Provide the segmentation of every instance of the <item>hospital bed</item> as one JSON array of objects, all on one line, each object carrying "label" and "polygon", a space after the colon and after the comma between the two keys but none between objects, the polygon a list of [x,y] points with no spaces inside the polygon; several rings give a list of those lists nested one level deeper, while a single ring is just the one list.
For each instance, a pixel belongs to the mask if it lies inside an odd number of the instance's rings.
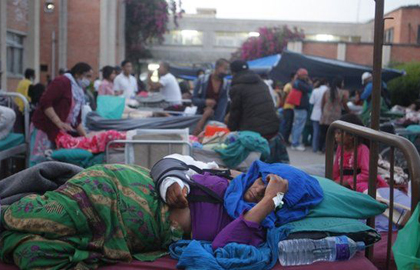
[{"label": "hospital bed", "polygon": [[[330,127],[327,134],[327,141],[325,171],[325,178],[332,179],[333,169],[334,147],[335,142],[334,137],[335,130],[342,130],[342,136],[346,133],[355,136],[356,145],[358,140],[367,139],[372,143],[384,144],[390,148],[390,179],[389,183],[390,187],[388,208],[388,231],[382,234],[382,240],[366,251],[366,257],[376,266],[381,269],[396,269],[395,262],[393,258],[391,247],[396,239],[397,232],[393,231],[394,199],[394,174],[395,156],[396,150],[400,151],[407,163],[411,184],[411,189],[408,194],[411,198],[411,205],[407,207],[413,213],[417,205],[420,201],[420,158],[416,148],[411,142],[404,137],[380,131],[376,131],[372,129],[340,121],[336,121]],[[374,179],[370,179],[368,194],[375,198],[377,193],[376,188],[376,175]],[[357,148],[355,148],[354,157],[355,162],[353,166],[357,167]],[[342,185],[343,179],[343,169],[341,165],[340,172],[340,182]],[[367,223],[371,226],[375,224],[375,218],[370,218]],[[353,178],[354,184],[356,181],[356,173],[354,173]],[[344,142],[343,137],[340,141]],[[356,172],[355,168],[353,171]]]},{"label": "hospital bed", "polygon": [[26,98],[22,95],[18,93],[10,92],[5,92],[1,91],[0,94],[0,98],[4,100],[3,106],[6,106],[13,109],[14,100],[18,99],[22,101],[24,105],[24,113],[23,111],[24,119],[24,133],[11,133],[5,138],[0,141],[0,161],[2,161],[13,157],[24,158],[26,166],[27,167],[29,163],[29,126],[30,122],[29,111],[29,104]]},{"label": "hospital bed", "polygon": [[[334,142],[333,138],[335,130],[340,129],[355,136],[369,139],[373,141],[383,143],[389,145],[394,152],[397,148],[402,151],[407,160],[412,183],[411,196],[411,213],[413,213],[415,206],[420,202],[420,166],[420,158],[414,146],[406,139],[402,137],[354,125],[340,121],[336,121],[331,125],[327,135],[327,147],[325,176],[331,179],[334,154]],[[374,269],[395,269],[395,265],[393,265],[393,259],[391,251],[391,246],[395,239],[397,232],[392,232],[392,226],[388,226],[388,232],[382,234],[382,240],[367,250],[366,256],[362,253],[357,253],[355,257],[348,261],[336,262],[321,262],[311,265],[292,267],[282,267],[278,262],[273,269],[277,270],[282,269],[318,269],[322,270],[331,269],[338,269],[342,270],[359,269],[367,270]],[[103,266],[99,269],[113,270],[122,269],[176,269],[177,261],[166,256],[153,262],[146,262],[134,261],[131,263],[121,263],[114,265]],[[393,217],[392,211],[394,199],[391,194],[389,206],[389,225],[391,225]],[[369,193],[374,197],[376,193],[375,189],[376,177],[370,183]],[[9,266],[0,263],[0,269],[8,270],[17,269],[15,266]],[[393,191],[394,187],[391,181],[390,190]],[[368,223],[373,224],[374,218],[371,218]],[[155,144],[163,143],[156,139]],[[182,139],[177,141],[182,145]],[[393,173],[391,173],[391,180],[393,177]],[[150,150],[154,147],[150,145]],[[147,135],[153,135],[152,132]]]},{"label": "hospital bed", "polygon": [[106,163],[114,163],[135,164],[149,169],[159,160],[168,155],[174,154],[191,155],[192,153],[192,147],[189,141],[189,128],[183,129],[170,129],[166,130],[152,129],[139,129],[128,131],[126,136],[127,140],[116,140],[109,142],[106,148]]},{"label": "hospital bed", "polygon": [[178,129],[189,128],[190,130],[194,130],[195,126],[201,118],[201,115],[185,116],[155,117],[138,119],[105,119],[95,112],[89,112],[86,117],[86,125],[88,129],[92,131],[109,130],[127,131],[137,129]]}]

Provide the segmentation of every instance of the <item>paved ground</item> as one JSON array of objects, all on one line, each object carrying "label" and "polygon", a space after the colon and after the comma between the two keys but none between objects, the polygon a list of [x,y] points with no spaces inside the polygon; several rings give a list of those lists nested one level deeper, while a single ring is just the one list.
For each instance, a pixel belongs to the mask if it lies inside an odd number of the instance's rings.
[{"label": "paved ground", "polygon": [[297,151],[293,151],[290,147],[286,147],[289,155],[290,160],[290,164],[294,166],[303,166],[316,165],[325,164],[325,155],[323,154],[313,153],[312,149],[308,147],[306,149],[304,152]]}]

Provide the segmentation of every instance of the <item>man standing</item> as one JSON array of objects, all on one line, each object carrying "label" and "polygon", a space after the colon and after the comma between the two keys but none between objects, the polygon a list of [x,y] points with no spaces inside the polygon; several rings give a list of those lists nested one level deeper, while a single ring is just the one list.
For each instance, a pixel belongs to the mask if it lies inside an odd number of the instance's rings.
[{"label": "man standing", "polygon": [[[32,85],[32,84],[35,79],[35,73],[34,69],[27,68],[24,74],[25,78],[22,79],[19,83],[17,87],[16,92],[23,95],[28,101],[29,102],[31,101],[29,96],[28,94],[29,86]],[[23,101],[17,98],[15,99],[16,103],[19,107],[19,111],[23,113],[24,109],[24,105]]]},{"label": "man standing", "polygon": [[[364,87],[364,90],[360,97],[364,102],[362,111],[360,117],[366,126],[370,126],[371,108],[371,99],[373,87],[373,81],[372,74],[368,72],[362,73],[362,83]],[[380,112],[382,113],[388,111],[390,106],[390,95],[387,89],[387,84],[382,81],[381,93],[380,102]]]},{"label": "man standing", "polygon": [[249,70],[248,64],[244,61],[236,60],[230,66],[233,77],[230,92],[231,106],[228,121],[228,128],[232,131],[253,131],[258,133],[263,137],[269,140],[273,138],[278,134],[279,124],[279,119],[277,115],[275,107],[273,105],[273,101],[267,86],[255,72]]},{"label": "man standing", "polygon": [[309,107],[309,94],[312,90],[312,85],[308,76],[308,70],[301,68],[296,73],[297,78],[293,84],[293,88],[301,92],[300,104],[294,108],[294,118],[292,130],[292,150],[305,151],[305,147],[300,144],[300,138],[304,129],[307,118]]},{"label": "man standing", "polygon": [[213,119],[220,122],[224,122],[224,117],[226,113],[226,110],[228,98],[228,93],[230,85],[229,81],[225,78],[229,70],[229,64],[228,60],[224,59],[220,59],[216,61],[214,71],[210,74],[202,75],[198,78],[196,83],[194,89],[192,100],[193,104],[198,107],[197,114],[203,114],[206,108],[213,110],[214,114]]},{"label": "man standing", "polygon": [[171,105],[182,105],[182,97],[181,90],[178,83],[176,79],[169,71],[170,67],[169,63],[165,62],[161,62],[159,66],[158,72],[159,76],[159,82],[155,83],[151,81],[151,75],[153,74],[149,73],[149,78],[148,82],[150,87],[153,92],[159,90],[163,96],[166,102],[167,102]]},{"label": "man standing", "polygon": [[[285,102],[283,106],[283,118],[281,126],[281,132],[287,144],[289,144],[289,139],[292,129],[294,117],[294,105],[289,103]],[[293,84],[295,79],[295,73],[293,72],[290,77],[291,81],[284,86],[284,100],[287,100],[287,96],[289,95],[293,88]]]},{"label": "man standing", "polygon": [[133,70],[132,64],[129,60],[125,60],[121,63],[122,71],[119,75],[115,77],[114,82],[114,89],[115,95],[123,96],[127,99],[125,100],[129,100],[135,97],[136,92],[138,91],[138,87],[137,82],[134,76],[131,75]]}]

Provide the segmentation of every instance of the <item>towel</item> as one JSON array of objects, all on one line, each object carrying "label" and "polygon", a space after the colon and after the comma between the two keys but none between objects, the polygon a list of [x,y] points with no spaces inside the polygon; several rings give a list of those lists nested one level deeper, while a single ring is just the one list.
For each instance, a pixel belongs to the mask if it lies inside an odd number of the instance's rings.
[{"label": "towel", "polygon": [[246,174],[238,175],[230,184],[225,193],[224,204],[229,215],[233,218],[239,217],[243,212],[251,209],[256,204],[243,201],[243,195],[248,188],[261,176],[265,184],[265,179],[268,174],[275,174],[289,181],[289,188],[284,197],[284,205],[280,210],[271,213],[260,223],[267,228],[272,228],[276,225],[279,226],[297,220],[304,218],[308,213],[311,208],[319,204],[323,199],[323,191],[318,181],[313,177],[298,169],[288,165],[279,163],[275,164],[269,164],[259,161],[255,161],[251,166]]}]

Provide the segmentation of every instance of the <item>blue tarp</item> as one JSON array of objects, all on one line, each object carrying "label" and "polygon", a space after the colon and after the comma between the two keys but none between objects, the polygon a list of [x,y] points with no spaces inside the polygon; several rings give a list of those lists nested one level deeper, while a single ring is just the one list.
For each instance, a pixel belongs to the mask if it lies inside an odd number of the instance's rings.
[{"label": "blue tarp", "polygon": [[[320,57],[306,55],[298,53],[287,51],[282,52],[281,58],[277,65],[272,69],[269,75],[273,80],[277,80],[285,83],[290,80],[290,74],[301,68],[307,69],[310,77],[313,78],[324,78],[331,80],[335,77],[340,76],[344,78],[345,85],[346,89],[361,89],[362,87],[361,77],[364,72],[372,72],[372,67],[331,59]],[[404,75],[404,71],[385,68],[382,72],[382,78],[385,82],[398,77]]]},{"label": "blue tarp", "polygon": [[279,54],[275,54],[277,55],[266,56],[268,57],[259,58],[254,60],[248,61],[248,64],[251,70],[255,71],[256,73],[263,74],[261,73],[267,74],[276,66],[277,66],[280,60],[281,60],[281,55]]}]

